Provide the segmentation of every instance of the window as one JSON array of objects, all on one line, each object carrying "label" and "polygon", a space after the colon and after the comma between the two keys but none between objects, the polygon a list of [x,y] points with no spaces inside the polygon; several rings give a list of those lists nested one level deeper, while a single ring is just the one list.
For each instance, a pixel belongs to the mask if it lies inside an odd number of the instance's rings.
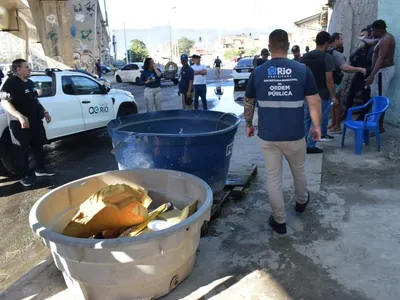
[{"label": "window", "polygon": [[39,98],[44,97],[49,97],[53,95],[52,86],[52,78],[46,75],[34,75],[29,78],[33,81],[33,82],[37,91],[38,95]]},{"label": "window", "polygon": [[75,93],[73,85],[70,77],[64,76],[62,78],[62,86],[64,94],[71,95],[75,95]]},{"label": "window", "polygon": [[237,63],[236,67],[253,67],[253,60],[251,59],[242,59]]},{"label": "window", "polygon": [[75,88],[76,94],[79,95],[87,95],[98,94],[102,94],[102,91],[100,85],[96,82],[86,77],[80,76],[72,76],[70,77]]},{"label": "window", "polygon": [[127,65],[121,69],[124,71],[133,69],[132,68],[132,65]]},{"label": "window", "polygon": [[132,66],[131,70],[139,70],[139,69],[138,65],[134,64],[132,65],[130,66]]}]

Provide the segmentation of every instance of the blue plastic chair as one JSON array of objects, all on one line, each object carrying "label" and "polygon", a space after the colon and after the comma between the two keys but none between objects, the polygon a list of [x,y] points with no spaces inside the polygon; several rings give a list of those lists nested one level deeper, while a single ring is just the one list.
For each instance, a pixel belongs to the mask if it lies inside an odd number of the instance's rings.
[{"label": "blue plastic chair", "polygon": [[[343,148],[344,144],[347,127],[348,128],[353,130],[355,135],[355,154],[360,155],[362,151],[363,141],[367,146],[369,143],[369,135],[370,131],[375,133],[378,152],[381,150],[380,138],[379,125],[379,120],[382,114],[388,109],[390,102],[387,97],[380,96],[376,96],[368,101],[367,103],[362,106],[355,107],[348,110],[346,121],[344,123],[344,127],[342,137],[342,143],[341,145]],[[364,121],[353,121],[352,116],[353,112],[363,110],[367,108],[372,102],[372,109],[371,113],[365,115]]]}]

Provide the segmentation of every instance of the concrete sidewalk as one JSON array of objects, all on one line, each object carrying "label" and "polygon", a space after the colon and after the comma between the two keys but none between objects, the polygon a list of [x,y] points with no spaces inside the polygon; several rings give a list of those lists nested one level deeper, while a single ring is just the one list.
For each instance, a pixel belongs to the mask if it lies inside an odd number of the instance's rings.
[{"label": "concrete sidewalk", "polygon": [[[270,209],[267,200],[263,162],[257,139],[246,139],[243,124],[239,129],[234,149],[233,164],[245,164],[254,163],[259,166],[259,174],[252,183],[246,198],[240,202],[230,202],[224,207],[221,217],[211,224],[209,236],[201,240],[196,266],[192,274],[164,300],[226,299],[323,300],[366,300],[370,299],[389,300],[399,299],[400,291],[400,223],[398,219],[400,212],[399,180],[400,154],[400,136],[397,129],[387,128],[382,153],[377,153],[373,140],[361,156],[354,156],[352,136],[347,137],[345,149],[339,148],[339,141],[324,145],[325,155],[313,155],[307,156],[307,172],[312,192],[312,201],[307,211],[301,216],[296,215],[293,209],[294,200],[289,170],[285,169],[283,185],[286,198],[289,232],[287,236],[280,237],[272,233],[267,224]],[[32,272],[1,295],[0,299],[70,299],[61,275],[51,263]],[[320,186],[322,161],[324,172]]]}]

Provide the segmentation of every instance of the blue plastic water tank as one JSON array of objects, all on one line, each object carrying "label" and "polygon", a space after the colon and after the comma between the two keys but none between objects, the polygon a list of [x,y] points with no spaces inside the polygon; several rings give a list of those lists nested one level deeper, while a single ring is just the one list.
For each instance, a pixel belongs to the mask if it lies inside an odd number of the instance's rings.
[{"label": "blue plastic water tank", "polygon": [[230,163],[233,147],[234,139],[240,120],[236,115],[214,111],[192,110],[168,110],[162,111],[132,115],[113,120],[108,125],[108,132],[112,140],[116,160],[120,170],[139,168],[155,168],[168,169],[186,172],[201,178],[209,184],[214,193],[219,192],[225,185]]}]

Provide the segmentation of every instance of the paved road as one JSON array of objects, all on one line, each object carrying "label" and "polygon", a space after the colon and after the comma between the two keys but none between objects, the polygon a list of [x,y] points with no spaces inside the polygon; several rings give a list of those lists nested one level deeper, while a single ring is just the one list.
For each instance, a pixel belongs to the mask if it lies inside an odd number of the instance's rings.
[{"label": "paved road", "polygon": [[[17,179],[12,177],[0,177],[0,291],[7,287],[24,273],[49,254],[40,241],[34,237],[29,227],[28,220],[28,214],[33,204],[43,195],[53,188],[82,177],[110,170],[117,170],[117,165],[111,152],[112,148],[110,140],[105,130],[56,142],[46,147],[49,163],[49,167],[58,172],[55,178],[40,180],[34,189],[22,189]],[[209,82],[208,95],[210,108],[218,106],[220,110],[225,110],[235,112],[243,109],[232,100],[234,96],[230,78],[231,70],[223,70],[223,78],[215,83],[212,73],[208,75]],[[162,90],[163,96],[163,109],[179,109],[181,104],[180,99],[177,95],[177,87],[170,83],[165,83]],[[138,87],[132,84],[123,83],[115,84],[115,88],[122,88],[133,93],[139,106],[139,112],[145,112],[145,103],[143,97],[143,87]],[[223,86],[224,94],[223,98],[219,100],[213,91],[217,85]]]}]

